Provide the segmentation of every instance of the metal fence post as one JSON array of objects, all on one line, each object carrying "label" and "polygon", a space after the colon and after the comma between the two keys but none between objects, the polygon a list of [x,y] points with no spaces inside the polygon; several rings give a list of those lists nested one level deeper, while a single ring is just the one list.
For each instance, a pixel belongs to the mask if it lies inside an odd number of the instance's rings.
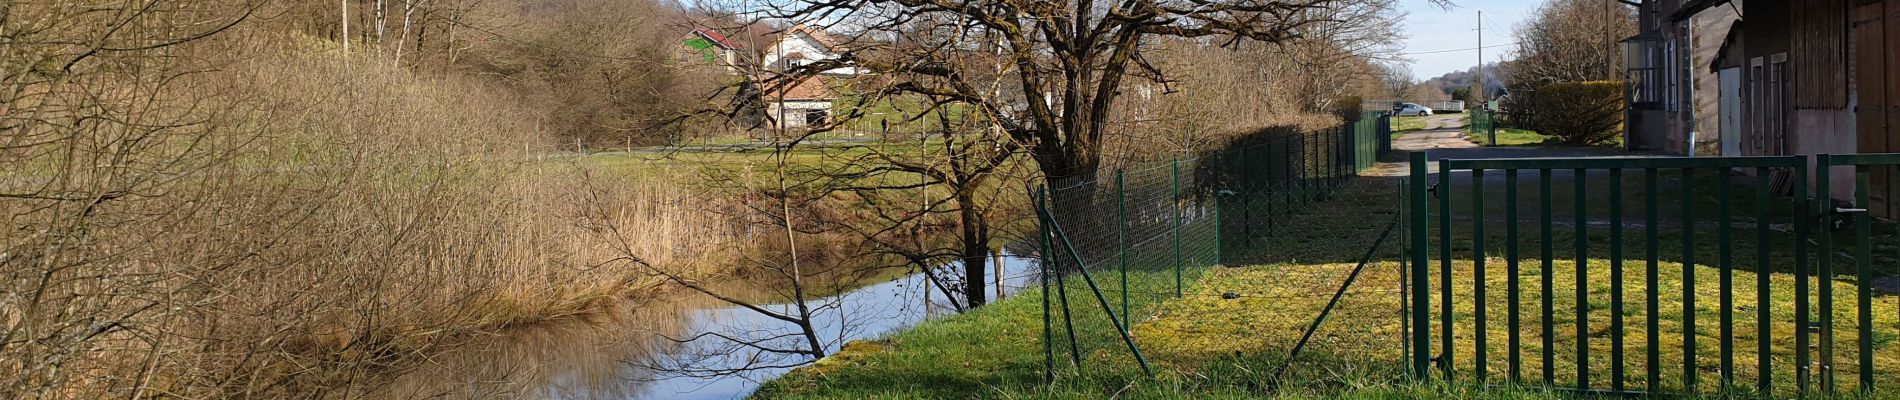
[{"label": "metal fence post", "polygon": [[1834,257],[1833,229],[1834,205],[1831,195],[1831,181],[1833,162],[1829,154],[1824,153],[1816,155],[1818,172],[1815,190],[1819,215],[1824,218],[1818,232],[1817,271],[1816,276],[1817,288],[1818,323],[1820,330],[1818,337],[1819,376],[1816,377],[1823,391],[1830,395],[1836,394],[1833,366],[1834,329],[1833,292],[1831,281],[1834,276],[1832,265]]},{"label": "metal fence post", "polygon": [[[1047,222],[1038,219],[1038,238],[1040,250],[1038,260],[1041,293],[1043,340],[1043,349],[1045,353],[1045,370],[1044,377],[1045,383],[1053,382],[1053,371],[1054,359],[1052,315],[1050,292],[1050,272],[1049,264],[1051,257]],[[1036,208],[1046,207],[1046,189],[1038,187],[1033,200]]]},{"label": "metal fence post", "polygon": [[[1810,315],[1808,270],[1811,266],[1808,259],[1808,241],[1810,237],[1811,211],[1809,202],[1810,190],[1808,183],[1810,169],[1804,160],[1796,169],[1794,174],[1795,232],[1795,310],[1795,339],[1796,389],[1797,397],[1805,398],[1809,389],[1811,352],[1810,345],[1812,316]],[[1826,173],[1822,172],[1819,179],[1826,180]],[[1817,166],[1816,170],[1825,172],[1826,168]]]},{"label": "metal fence post", "polygon": [[1497,145],[1496,126],[1495,128],[1496,121],[1494,112],[1487,108],[1483,110],[1484,120],[1484,128],[1487,132],[1489,144],[1493,146]]},{"label": "metal fence post", "polygon": [[1426,198],[1428,167],[1427,152],[1418,151],[1411,154],[1407,199],[1410,203],[1407,212],[1410,219],[1410,233],[1408,242],[1411,246],[1410,279],[1412,344],[1411,365],[1412,379],[1422,379],[1429,376],[1430,362],[1429,311],[1428,275],[1424,270],[1430,261],[1428,242],[1428,203]]},{"label": "metal fence post", "polygon": [[1224,244],[1223,237],[1223,229],[1221,215],[1222,201],[1224,189],[1217,189],[1213,196],[1212,217],[1214,227],[1213,258],[1211,265],[1222,265]]},{"label": "metal fence post", "polygon": [[1116,174],[1115,187],[1117,203],[1118,248],[1121,300],[1123,315],[1129,315],[1128,266],[1127,220],[1125,196],[1124,171],[1117,169]]},{"label": "metal fence post", "polygon": [[1871,309],[1872,254],[1871,225],[1873,221],[1869,212],[1873,207],[1870,198],[1871,185],[1870,180],[1871,170],[1876,166],[1856,166],[1855,208],[1860,209],[1855,212],[1853,223],[1855,228],[1856,244],[1855,256],[1856,262],[1855,276],[1857,281],[1855,285],[1856,319],[1858,358],[1858,394],[1865,396],[1872,393],[1874,382],[1873,323]]},{"label": "metal fence post", "polygon": [[1453,361],[1455,348],[1454,322],[1455,314],[1453,283],[1452,222],[1453,224],[1451,202],[1453,181],[1449,163],[1442,159],[1438,165],[1439,174],[1435,193],[1439,204],[1439,234],[1441,274],[1440,284],[1438,288],[1440,296],[1441,352],[1439,356],[1439,366],[1446,379],[1453,379],[1455,370]]},{"label": "metal fence post", "polygon": [[1182,297],[1183,293],[1181,238],[1180,230],[1183,218],[1182,211],[1180,181],[1180,168],[1179,157],[1172,159],[1173,205],[1174,213],[1173,240],[1174,262],[1176,290],[1176,298]]},{"label": "metal fence post", "polygon": [[1401,180],[1398,201],[1396,205],[1398,220],[1401,224],[1402,231],[1399,237],[1398,282],[1399,312],[1401,323],[1400,337],[1402,356],[1400,364],[1405,366],[1408,376],[1415,376],[1410,363],[1414,353],[1411,338],[1413,331],[1411,324],[1412,318],[1411,314],[1410,291],[1415,289],[1409,287],[1410,278],[1411,240],[1410,198],[1412,197],[1412,190],[1407,182]]}]

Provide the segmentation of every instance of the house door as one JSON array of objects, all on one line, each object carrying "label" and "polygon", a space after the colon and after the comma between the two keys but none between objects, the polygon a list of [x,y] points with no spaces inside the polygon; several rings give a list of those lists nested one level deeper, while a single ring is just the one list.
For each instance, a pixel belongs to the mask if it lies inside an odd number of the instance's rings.
[{"label": "house door", "polygon": [[[1886,153],[1900,151],[1900,140],[1893,128],[1900,105],[1890,99],[1900,92],[1900,79],[1896,79],[1892,62],[1900,57],[1889,43],[1900,44],[1900,21],[1900,2],[1890,1],[1860,6],[1854,13],[1852,26],[1855,44],[1857,93],[1858,102],[1855,113],[1860,153]],[[1893,168],[1876,168],[1872,171],[1870,192],[1871,208],[1878,216],[1893,218],[1897,215],[1893,198],[1895,186],[1891,183],[1895,175]]]},{"label": "house door", "polygon": [[1741,156],[1742,126],[1741,82],[1742,73],[1740,68],[1726,68],[1719,71],[1719,79],[1720,103],[1718,107],[1719,133],[1721,156],[1728,157]]}]

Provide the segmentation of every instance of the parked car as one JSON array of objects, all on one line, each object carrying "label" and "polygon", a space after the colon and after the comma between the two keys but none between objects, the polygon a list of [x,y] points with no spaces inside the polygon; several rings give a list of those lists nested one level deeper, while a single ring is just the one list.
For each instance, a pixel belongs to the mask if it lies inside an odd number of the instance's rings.
[{"label": "parked car", "polygon": [[1433,115],[1434,110],[1428,107],[1413,103],[1401,103],[1393,107],[1392,114],[1399,116],[1424,116]]}]

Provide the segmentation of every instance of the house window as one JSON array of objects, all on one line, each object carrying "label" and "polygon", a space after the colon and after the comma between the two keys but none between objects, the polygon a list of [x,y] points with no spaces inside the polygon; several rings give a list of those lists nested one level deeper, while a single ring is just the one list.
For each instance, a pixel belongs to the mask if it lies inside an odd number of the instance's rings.
[{"label": "house window", "polygon": [[1653,109],[1664,101],[1664,93],[1667,83],[1661,63],[1664,42],[1659,38],[1652,36],[1641,36],[1626,39],[1623,43],[1626,70],[1625,75],[1628,87],[1626,97],[1633,108],[1644,108]]},{"label": "house window", "polygon": [[804,115],[805,121],[807,126],[821,126],[828,123],[828,110],[807,110]]}]

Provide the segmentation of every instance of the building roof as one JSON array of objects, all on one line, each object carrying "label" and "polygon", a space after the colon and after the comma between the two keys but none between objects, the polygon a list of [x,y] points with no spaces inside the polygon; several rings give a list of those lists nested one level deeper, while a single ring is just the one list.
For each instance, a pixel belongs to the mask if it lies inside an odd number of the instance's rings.
[{"label": "building roof", "polygon": [[822,76],[802,77],[798,82],[789,83],[789,88],[781,90],[775,90],[768,94],[768,97],[785,101],[810,100],[836,100],[840,95],[831,88],[830,80]]},{"label": "building roof", "polygon": [[1671,22],[1680,22],[1693,17],[1698,13],[1709,8],[1726,3],[1730,3],[1731,0],[1688,0],[1668,16]]},{"label": "building roof", "polygon": [[1742,45],[1741,41],[1745,32],[1744,27],[1745,21],[1738,20],[1733,23],[1726,34],[1720,47],[1711,59],[1709,67],[1711,73],[1717,73],[1725,67],[1740,67],[1740,62],[1731,59],[1731,53],[1739,55],[1742,50],[1734,47]]},{"label": "building roof", "polygon": [[733,50],[742,49],[743,47],[719,32],[708,29],[700,28],[702,29],[696,29],[694,33],[711,41],[729,50]]},{"label": "building roof", "polygon": [[828,50],[832,51],[836,51],[840,49],[839,44],[826,31],[803,24],[798,24],[780,33],[778,38],[774,40],[775,44],[795,35],[795,34],[802,33],[813,39]]}]

